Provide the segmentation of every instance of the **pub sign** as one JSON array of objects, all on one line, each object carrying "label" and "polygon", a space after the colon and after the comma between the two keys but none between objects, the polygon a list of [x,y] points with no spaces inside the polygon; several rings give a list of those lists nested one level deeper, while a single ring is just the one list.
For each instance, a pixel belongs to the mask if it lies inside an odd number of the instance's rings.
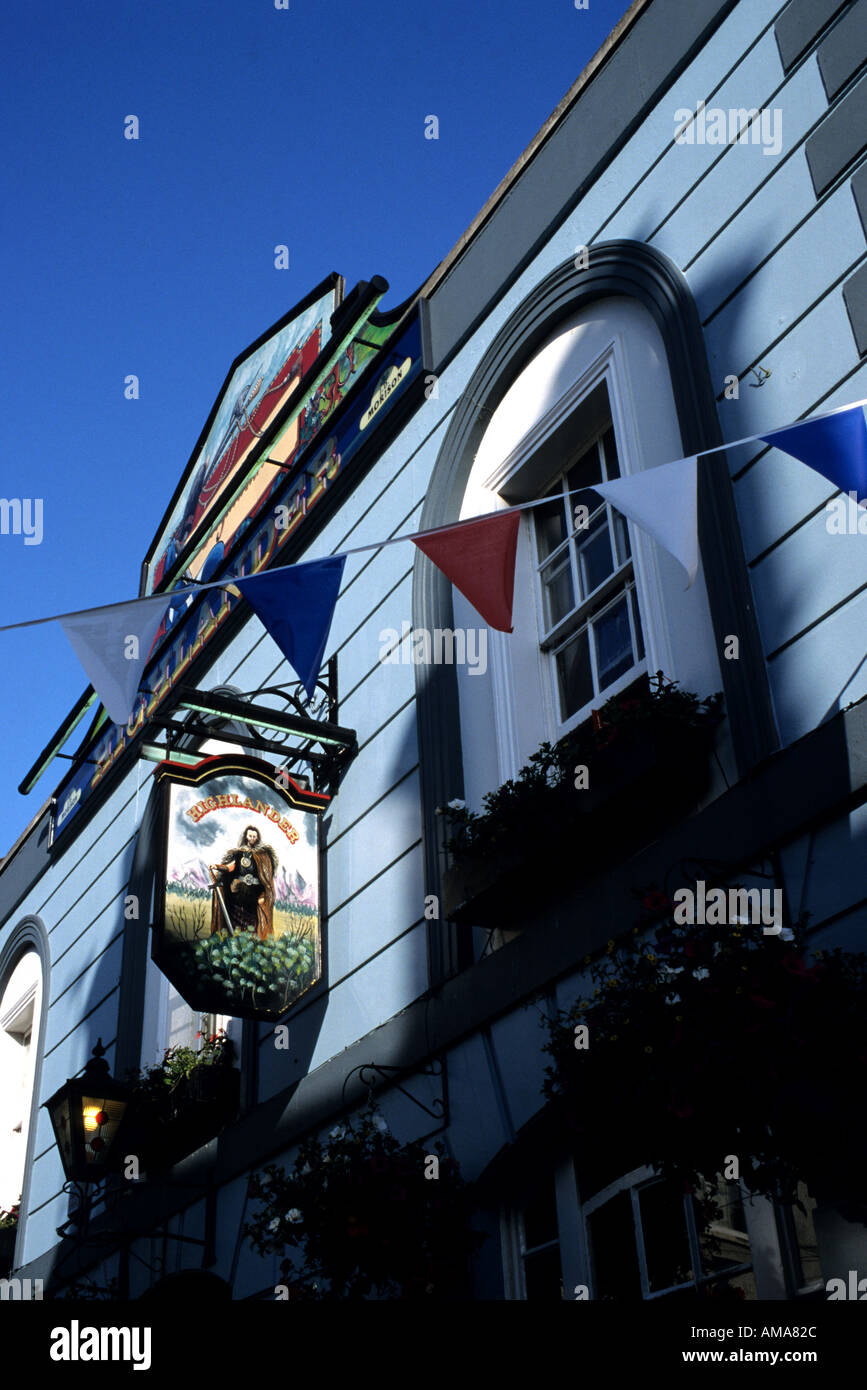
[{"label": "pub sign", "polygon": [[322,978],[322,928],[320,914],[320,821],[330,797],[306,790],[268,764],[243,754],[207,758],[191,767],[166,761],[154,772],[161,796],[161,825],[153,924],[152,958],[191,1007],[201,1011],[262,1020],[276,1019]]}]

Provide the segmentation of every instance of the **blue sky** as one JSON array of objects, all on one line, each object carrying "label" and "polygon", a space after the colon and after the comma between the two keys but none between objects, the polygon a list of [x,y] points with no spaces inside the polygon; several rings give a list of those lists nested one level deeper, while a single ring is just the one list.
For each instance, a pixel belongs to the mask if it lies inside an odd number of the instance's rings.
[{"label": "blue sky", "polygon": [[[4,6],[0,24],[3,153],[0,189],[2,339],[0,496],[43,500],[43,541],[26,546],[22,535],[0,535],[0,571],[6,623],[135,596],[141,562],[233,358],[331,271],[343,273],[347,288],[378,273],[391,284],[382,308],[395,306],[417,289],[452,246],[628,7],[627,0],[591,0],[587,11],[566,0],[472,4],[456,0],[415,7],[402,0],[290,0],[286,11],[265,0],[88,0],[84,6],[43,0],[37,5]],[[88,683],[58,624],[0,633],[0,668],[4,673],[0,730],[0,853],[5,852],[69,767],[57,761],[26,800],[16,785]],[[289,270],[274,269],[274,246],[289,245]],[[140,399],[124,400],[124,378],[140,379]],[[124,139],[124,119],[139,117],[140,140]],[[428,114],[439,118],[439,140],[423,138]]]}]

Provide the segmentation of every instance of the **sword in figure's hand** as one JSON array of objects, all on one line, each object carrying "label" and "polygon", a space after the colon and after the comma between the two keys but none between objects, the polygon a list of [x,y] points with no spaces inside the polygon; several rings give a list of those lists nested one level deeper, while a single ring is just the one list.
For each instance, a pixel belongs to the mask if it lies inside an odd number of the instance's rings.
[{"label": "sword in figure's hand", "polygon": [[223,898],[221,888],[214,877],[209,866],[204,865],[204,861],[199,860],[203,867],[207,869],[210,876],[214,892],[220,905],[221,910],[224,921],[229,934],[234,935],[234,929]]}]

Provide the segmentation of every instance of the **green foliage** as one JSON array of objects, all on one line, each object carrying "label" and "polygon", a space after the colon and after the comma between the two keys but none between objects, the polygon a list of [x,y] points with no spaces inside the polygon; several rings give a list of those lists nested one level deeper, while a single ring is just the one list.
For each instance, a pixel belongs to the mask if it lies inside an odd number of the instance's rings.
[{"label": "green foliage", "polygon": [[114,1277],[109,1278],[106,1284],[102,1284],[88,1277],[83,1277],[70,1282],[58,1297],[59,1301],[118,1301],[120,1297],[118,1280]]},{"label": "green foliage", "polygon": [[[760,926],[699,927],[674,925],[666,898],[655,892],[644,899],[647,912],[661,918],[650,941],[641,926],[588,965],[592,986],[573,1006],[548,1020],[546,1095],[564,1107],[571,1126],[587,1145],[629,1155],[690,1186],[721,1172],[727,1154],[736,1154],[748,1189],[791,1202],[799,1180],[806,1180],[813,1194],[838,1203],[860,1198],[867,1133],[861,1098],[867,1075],[863,1022],[867,1000],[867,956],[838,950],[806,957],[800,924],[787,939],[764,935]],[[587,1049],[576,1045],[576,1027],[583,1024],[589,1029]]]},{"label": "green foliage", "polygon": [[167,1049],[161,1062],[142,1071],[135,1083],[134,1094],[141,1098],[150,1097],[159,1099],[175,1089],[181,1081],[189,1078],[200,1068],[230,1065],[234,1054],[234,1046],[223,1030],[206,1038],[199,1049],[182,1046],[177,1046]]},{"label": "green foliage", "polygon": [[446,842],[446,850],[461,857],[483,857],[535,834],[543,842],[551,825],[567,822],[574,807],[574,768],[580,764],[590,765],[601,750],[636,736],[648,728],[713,728],[722,718],[720,693],[703,700],[693,693],[679,690],[676,682],[667,681],[660,670],[655,677],[604,703],[594,723],[580,725],[556,743],[544,742],[515,777],[483,797],[483,812],[473,813],[459,800],[437,810],[447,819],[454,833]]},{"label": "green foliage", "polygon": [[250,1178],[249,1193],[262,1204],[243,1232],[260,1255],[296,1248],[301,1254],[300,1266],[284,1261],[283,1275],[295,1299],[335,1299],[453,1297],[464,1282],[468,1259],[483,1238],[470,1229],[471,1208],[467,1188],[454,1162],[438,1143],[439,1177],[425,1178],[425,1162],[432,1150],[420,1142],[401,1144],[389,1131],[373,1106],[351,1122],[335,1126],[324,1143],[313,1137],[301,1146],[291,1172],[272,1165]]},{"label": "green foliage", "polygon": [[8,1210],[0,1208],[0,1231],[13,1230],[17,1227],[19,1221],[20,1209],[20,1203],[16,1203]]},{"label": "green foliage", "polygon": [[171,949],[180,969],[189,977],[200,982],[217,986],[222,990],[221,1011],[232,1014],[234,1007],[254,1008],[280,1014],[316,980],[316,941],[308,931],[300,930],[261,940],[251,932],[221,933],[198,940],[186,940],[173,943]]}]

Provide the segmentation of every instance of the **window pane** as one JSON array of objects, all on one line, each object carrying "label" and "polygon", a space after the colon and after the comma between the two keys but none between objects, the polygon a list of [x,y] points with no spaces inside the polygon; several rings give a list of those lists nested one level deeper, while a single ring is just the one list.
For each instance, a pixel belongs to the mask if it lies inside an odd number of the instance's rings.
[{"label": "window pane", "polygon": [[[594,483],[602,481],[603,477],[598,448],[595,443],[567,472],[567,486],[569,491],[591,488]],[[579,496],[570,497],[571,507],[580,504],[586,505],[591,512],[604,501],[598,493],[586,491]]]},{"label": "window pane", "polygon": [[747,1264],[751,1262],[750,1242],[747,1233],[741,1193],[738,1183],[719,1180],[713,1192],[714,1198],[720,1211],[719,1219],[713,1222],[703,1231],[699,1225],[699,1241],[703,1271],[708,1274],[736,1264]]},{"label": "window pane", "polygon": [[607,479],[615,478],[620,476],[620,467],[613,427],[609,427],[602,439],[602,445],[605,467],[605,474]]},{"label": "window pane", "polygon": [[617,554],[617,566],[624,564],[631,554],[628,530],[625,517],[615,509],[610,508],[613,521]]},{"label": "window pane", "polygon": [[557,1239],[558,1235],[556,1204],[553,1182],[548,1182],[539,1188],[528,1201],[522,1213],[524,1234],[524,1249],[531,1249]]},{"label": "window pane", "polygon": [[629,590],[629,599],[633,623],[633,627],[636,645],[636,661],[643,661],[645,654],[645,650],[639,608],[634,587]]},{"label": "window pane", "polygon": [[565,504],[559,485],[556,489],[552,489],[553,501],[535,509],[537,543],[540,559],[546,559],[567,537]]},{"label": "window pane", "polygon": [[626,595],[592,622],[596,648],[597,670],[600,691],[630,669],[634,663]]},{"label": "window pane", "polygon": [[650,1292],[656,1292],[693,1280],[682,1191],[677,1188],[677,1183],[659,1182],[642,1189],[639,1194],[639,1202]]},{"label": "window pane", "polygon": [[793,1205],[791,1211],[797,1250],[800,1263],[800,1288],[822,1279],[818,1252],[818,1246],[814,1222],[814,1214],[817,1203],[810,1196],[805,1183],[798,1183],[797,1196],[801,1206]]},{"label": "window pane", "polygon": [[582,590],[585,597],[590,593],[612,573],[614,566],[606,513],[604,509],[585,533],[586,539],[576,545]]},{"label": "window pane", "polygon": [[594,1276],[594,1298],[605,1301],[623,1301],[641,1299],[641,1290],[635,1242],[634,1223],[629,1192],[620,1192],[590,1216],[587,1222]]},{"label": "window pane", "polygon": [[557,655],[556,660],[561,708],[561,718],[565,720],[590,701],[594,695],[587,630],[583,628]]},{"label": "window pane", "polygon": [[562,1280],[559,1247],[555,1245],[548,1249],[526,1257],[524,1261],[526,1296],[527,1300],[561,1300],[564,1296]]},{"label": "window pane", "polygon": [[542,571],[542,576],[545,599],[545,611],[546,627],[550,629],[574,608],[574,593],[568,552],[564,561],[554,561]]}]

